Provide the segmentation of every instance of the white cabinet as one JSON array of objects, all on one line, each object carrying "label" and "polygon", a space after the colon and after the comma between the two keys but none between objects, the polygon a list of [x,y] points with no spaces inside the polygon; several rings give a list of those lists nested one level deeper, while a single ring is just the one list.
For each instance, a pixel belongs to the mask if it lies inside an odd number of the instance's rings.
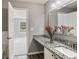
[{"label": "white cabinet", "polygon": [[64,59],[62,58],[55,53],[51,52],[46,48],[44,48],[44,59]]},{"label": "white cabinet", "polygon": [[44,59],[55,59],[54,54],[51,52],[46,48],[44,48]]}]

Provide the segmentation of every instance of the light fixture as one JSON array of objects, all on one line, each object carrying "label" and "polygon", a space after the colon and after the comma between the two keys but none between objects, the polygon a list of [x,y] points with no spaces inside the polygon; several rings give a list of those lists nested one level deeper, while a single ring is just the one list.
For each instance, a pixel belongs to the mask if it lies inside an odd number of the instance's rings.
[{"label": "light fixture", "polygon": [[56,7],[55,4],[52,4],[52,8],[55,8]]},{"label": "light fixture", "polygon": [[56,3],[57,5],[62,3],[60,2],[62,1],[57,0],[59,1],[56,1]]},{"label": "light fixture", "polygon": [[60,4],[61,6],[61,1],[59,0],[57,1],[51,5],[51,8],[54,9],[59,9]]}]

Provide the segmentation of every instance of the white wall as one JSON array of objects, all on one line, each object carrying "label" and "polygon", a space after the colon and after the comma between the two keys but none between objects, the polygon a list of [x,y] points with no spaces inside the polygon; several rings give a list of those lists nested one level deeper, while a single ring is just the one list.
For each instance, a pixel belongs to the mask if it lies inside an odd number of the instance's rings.
[{"label": "white wall", "polygon": [[15,7],[20,8],[18,7],[27,8],[29,9],[29,15],[30,21],[30,25],[33,35],[39,35],[44,34],[44,5],[32,3],[20,2],[16,2],[15,5]]},{"label": "white wall", "polygon": [[75,36],[77,34],[76,30],[77,32],[77,12],[73,12],[71,13],[63,14],[59,13],[58,16],[58,25],[69,25],[74,27],[74,30],[72,32]]}]

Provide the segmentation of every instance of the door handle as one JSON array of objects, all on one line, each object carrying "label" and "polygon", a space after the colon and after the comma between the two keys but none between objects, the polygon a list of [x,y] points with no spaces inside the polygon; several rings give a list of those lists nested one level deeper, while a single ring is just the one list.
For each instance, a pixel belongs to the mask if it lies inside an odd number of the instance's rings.
[{"label": "door handle", "polygon": [[11,37],[7,37],[7,39],[13,39]]}]

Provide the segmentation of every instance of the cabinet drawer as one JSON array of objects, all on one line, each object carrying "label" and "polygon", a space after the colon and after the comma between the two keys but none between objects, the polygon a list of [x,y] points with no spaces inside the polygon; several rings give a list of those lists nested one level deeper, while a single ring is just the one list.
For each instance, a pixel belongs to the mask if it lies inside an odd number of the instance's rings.
[{"label": "cabinet drawer", "polygon": [[54,54],[51,52],[46,48],[44,48],[44,59],[55,59]]}]

